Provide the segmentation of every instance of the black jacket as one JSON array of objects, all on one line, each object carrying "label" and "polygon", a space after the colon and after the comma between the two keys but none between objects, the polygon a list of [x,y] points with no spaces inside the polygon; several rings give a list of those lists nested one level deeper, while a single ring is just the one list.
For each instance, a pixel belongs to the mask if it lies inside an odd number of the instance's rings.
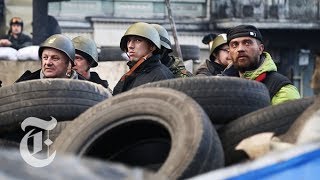
[{"label": "black jacket", "polygon": [[196,72],[196,75],[202,75],[211,76],[215,76],[219,74],[222,74],[223,70],[224,72],[225,66],[212,61],[207,59],[204,63],[200,65]]},{"label": "black jacket", "polygon": [[24,74],[23,74],[15,81],[16,83],[19,82],[31,80],[38,79],[40,79],[40,75],[41,69],[38,70],[32,73],[30,70],[25,71]]},{"label": "black jacket", "polygon": [[3,35],[0,39],[9,39],[7,40],[11,41],[12,45],[9,47],[11,47],[17,50],[24,47],[29,46],[33,45],[32,44],[32,40],[29,36],[22,33],[21,32],[18,36],[18,38],[14,38],[12,35],[8,34],[4,36]]},{"label": "black jacket", "polygon": [[[15,83],[16,83],[24,81],[32,80],[36,79],[40,79],[40,77],[41,69],[38,70],[34,72],[32,72],[28,70],[15,81]],[[87,80],[84,77],[79,74],[78,75],[78,79],[81,80]]]},{"label": "black jacket", "polygon": [[102,80],[96,72],[90,72],[90,79],[88,79],[88,81],[96,83],[101,85],[106,88],[110,87],[109,86],[108,81],[106,80]]},{"label": "black jacket", "polygon": [[[129,76],[123,81],[119,81],[114,88],[113,93],[113,95],[115,95],[125,91],[127,91],[137,86],[151,82],[174,78],[173,74],[166,66],[161,63],[159,59],[159,55],[153,55],[153,56],[149,58],[145,61]],[[129,69],[130,67],[131,69],[134,64],[132,62],[128,62]]]},{"label": "black jacket", "polygon": [[99,84],[103,86],[105,88],[112,94],[112,91],[109,87],[108,81],[106,80],[102,80],[96,72],[90,72],[90,79],[88,79],[88,81],[93,82],[97,84]]}]

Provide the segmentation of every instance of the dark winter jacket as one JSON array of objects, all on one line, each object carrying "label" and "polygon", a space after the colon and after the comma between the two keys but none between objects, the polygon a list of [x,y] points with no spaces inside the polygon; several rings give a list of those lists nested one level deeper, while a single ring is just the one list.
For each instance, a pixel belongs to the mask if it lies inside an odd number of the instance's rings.
[{"label": "dark winter jacket", "polygon": [[[21,82],[24,81],[32,80],[37,79],[42,79],[41,76],[41,69],[38,70],[34,72],[32,72],[28,70],[15,81],[15,83]],[[82,76],[78,74],[74,71],[73,75],[69,78],[72,79],[77,79],[84,80],[86,79]]]},{"label": "dark winter jacket", "polygon": [[207,59],[204,63],[201,64],[196,72],[197,77],[199,75],[211,76],[215,76],[222,73],[222,72],[225,68],[225,66],[215,62]]},{"label": "dark winter jacket", "polygon": [[100,84],[101,85],[107,89],[108,89],[111,94],[112,92],[112,91],[109,87],[108,81],[106,80],[102,80],[96,72],[90,72],[90,79],[88,79],[88,81],[93,82],[97,84]]},{"label": "dark winter jacket", "polygon": [[24,47],[31,46],[32,44],[32,40],[29,36],[22,33],[21,32],[18,36],[18,38],[14,38],[14,36],[10,34],[8,34],[6,35],[1,37],[0,39],[9,39],[7,40],[11,41],[12,45],[9,47],[11,47],[17,50]]},{"label": "dark winter jacket", "polygon": [[[153,55],[153,56],[144,61],[131,75],[126,77],[124,81],[120,80],[115,86],[113,91],[113,95],[115,95],[129,90],[140,85],[148,83],[167,79],[171,79],[175,77],[174,76],[173,74],[166,66],[161,63],[159,59],[159,55]],[[129,68],[132,68],[134,64],[130,61],[128,64]]]},{"label": "dark winter jacket", "polygon": [[87,79],[90,81],[101,85],[106,88],[110,87],[109,86],[108,81],[106,80],[102,80],[96,72],[90,72],[90,79]]}]

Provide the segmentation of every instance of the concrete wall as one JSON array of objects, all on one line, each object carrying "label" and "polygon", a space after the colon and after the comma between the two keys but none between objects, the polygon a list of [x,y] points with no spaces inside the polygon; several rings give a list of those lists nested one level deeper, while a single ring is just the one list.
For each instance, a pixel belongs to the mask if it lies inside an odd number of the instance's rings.
[{"label": "concrete wall", "polygon": [[[33,71],[37,70],[41,68],[40,63],[40,61],[14,61],[0,60],[0,65],[1,69],[0,74],[0,79],[2,82],[2,86],[12,85],[11,84],[16,80],[27,70]],[[111,89],[114,89],[113,88],[124,73],[128,71],[127,64],[126,66],[126,61],[109,61],[107,62],[100,62],[98,67],[92,69],[92,71],[94,71],[98,72],[98,73],[102,79],[104,79],[108,80]]]},{"label": "concrete wall", "polygon": [[[12,84],[27,70],[31,70],[29,71],[33,72],[41,68],[40,63],[40,61],[16,61],[4,60],[0,60],[0,65],[1,69],[0,74],[0,79],[2,82],[2,86],[7,86]],[[128,62],[124,61],[106,61],[104,62],[99,62],[99,63],[98,67],[92,68],[92,72],[93,71],[97,72],[102,79],[108,80],[111,89],[113,89],[116,84],[123,74],[127,72],[128,68],[126,64]],[[191,72],[193,72],[198,65],[198,63],[191,60],[184,62],[187,69]]]}]

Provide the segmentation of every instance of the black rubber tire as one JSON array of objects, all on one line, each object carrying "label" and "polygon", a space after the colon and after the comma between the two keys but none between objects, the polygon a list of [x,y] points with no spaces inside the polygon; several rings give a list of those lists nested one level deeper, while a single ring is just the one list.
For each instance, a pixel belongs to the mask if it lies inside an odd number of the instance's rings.
[{"label": "black rubber tire", "polygon": [[314,97],[309,97],[290,101],[284,103],[272,106],[267,107],[248,114],[237,119],[231,122],[218,130],[219,135],[224,148],[226,165],[228,165],[236,163],[249,157],[242,151],[235,150],[235,148],[242,140],[251,136],[257,134],[265,132],[272,132],[276,135],[282,134],[286,132],[294,122],[314,101]]},{"label": "black rubber tire", "polygon": [[0,142],[0,148],[1,150],[6,149],[10,149],[14,148],[15,149],[19,149],[20,144],[17,142],[6,139],[2,139],[1,137]]},{"label": "black rubber tire", "polygon": [[100,51],[98,55],[99,62],[100,61],[113,61],[126,60],[120,55],[123,53],[125,53],[119,48],[121,47],[104,46],[103,45],[100,49]]},{"label": "black rubber tire", "polygon": [[[62,133],[57,138],[53,146],[53,150],[60,152],[76,153],[80,156],[92,156],[98,158],[119,162],[133,166],[141,166],[155,171],[166,176],[170,179],[185,178],[190,177],[218,168],[223,167],[224,163],[223,152],[220,141],[216,132],[202,108],[192,99],[183,93],[167,88],[145,88],[126,92],[113,97],[91,108],[72,121]],[[147,142],[151,142],[151,146],[148,146]]]},{"label": "black rubber tire", "polygon": [[314,103],[307,108],[296,120],[288,130],[287,132],[278,137],[283,142],[294,144],[300,143],[296,141],[298,140],[300,136],[302,136],[306,137],[305,134],[302,134],[304,129],[306,125],[310,120],[310,119],[314,114],[316,112],[320,109],[320,96],[316,96],[314,100]]},{"label": "black rubber tire", "polygon": [[[200,58],[200,50],[199,46],[195,45],[180,45],[181,52],[182,54],[182,58],[184,61],[189,60],[199,60]],[[175,46],[173,46],[173,51],[176,56],[177,56],[176,49],[175,51]]]},{"label": "black rubber tire", "polygon": [[50,131],[45,131],[44,133],[44,137],[48,137],[50,140],[54,142],[55,140],[60,134],[67,126],[68,125],[72,122],[70,121],[62,121],[58,122],[55,128]]},{"label": "black rubber tire", "polygon": [[269,93],[265,85],[259,82],[234,77],[216,76],[208,76],[202,77],[179,78],[148,83],[138,87],[138,88],[151,87],[168,87],[185,93],[199,103],[208,115],[213,124],[224,124],[246,114],[267,106],[270,105],[270,100]]},{"label": "black rubber tire", "polygon": [[32,80],[18,83],[8,86],[0,88],[0,126],[8,126],[17,125],[28,117],[35,117],[49,120],[51,116],[60,121],[73,119],[90,107],[112,96],[109,91],[100,85],[87,81],[63,79],[43,79],[39,80]]}]

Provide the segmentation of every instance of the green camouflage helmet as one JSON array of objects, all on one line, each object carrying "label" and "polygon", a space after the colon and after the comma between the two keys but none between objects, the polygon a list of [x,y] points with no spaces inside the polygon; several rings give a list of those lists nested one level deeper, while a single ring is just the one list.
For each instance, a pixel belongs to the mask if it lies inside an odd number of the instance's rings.
[{"label": "green camouflage helmet", "polygon": [[61,51],[67,55],[67,56],[70,60],[72,64],[74,64],[75,54],[75,50],[72,41],[67,36],[60,34],[54,34],[45,40],[40,46],[38,52],[38,54],[41,60],[42,53],[45,47],[46,48],[53,48]]},{"label": "green camouflage helmet", "polygon": [[94,41],[91,39],[85,37],[79,36],[78,36],[74,38],[73,37],[72,41],[77,54],[77,51],[79,51],[86,54],[90,59],[87,59],[91,65],[91,67],[95,67],[98,66],[98,54],[97,47]]},{"label": "green camouflage helmet", "polygon": [[171,43],[169,39],[170,39],[167,31],[164,27],[158,24],[152,24],[157,31],[158,31],[160,38],[160,42],[161,46],[171,51],[172,53]]},{"label": "green camouflage helmet", "polygon": [[223,34],[219,34],[214,40],[209,43],[210,47],[209,45],[210,49],[210,54],[212,54],[216,48],[222,45],[227,43],[227,36],[224,32]]},{"label": "green camouflage helmet", "polygon": [[127,30],[122,38],[121,37],[120,46],[121,50],[127,52],[127,36],[134,35],[138,36],[143,37],[149,40],[159,49],[161,49],[160,38],[157,30],[151,25],[147,23],[143,22],[139,22],[132,24]]}]

